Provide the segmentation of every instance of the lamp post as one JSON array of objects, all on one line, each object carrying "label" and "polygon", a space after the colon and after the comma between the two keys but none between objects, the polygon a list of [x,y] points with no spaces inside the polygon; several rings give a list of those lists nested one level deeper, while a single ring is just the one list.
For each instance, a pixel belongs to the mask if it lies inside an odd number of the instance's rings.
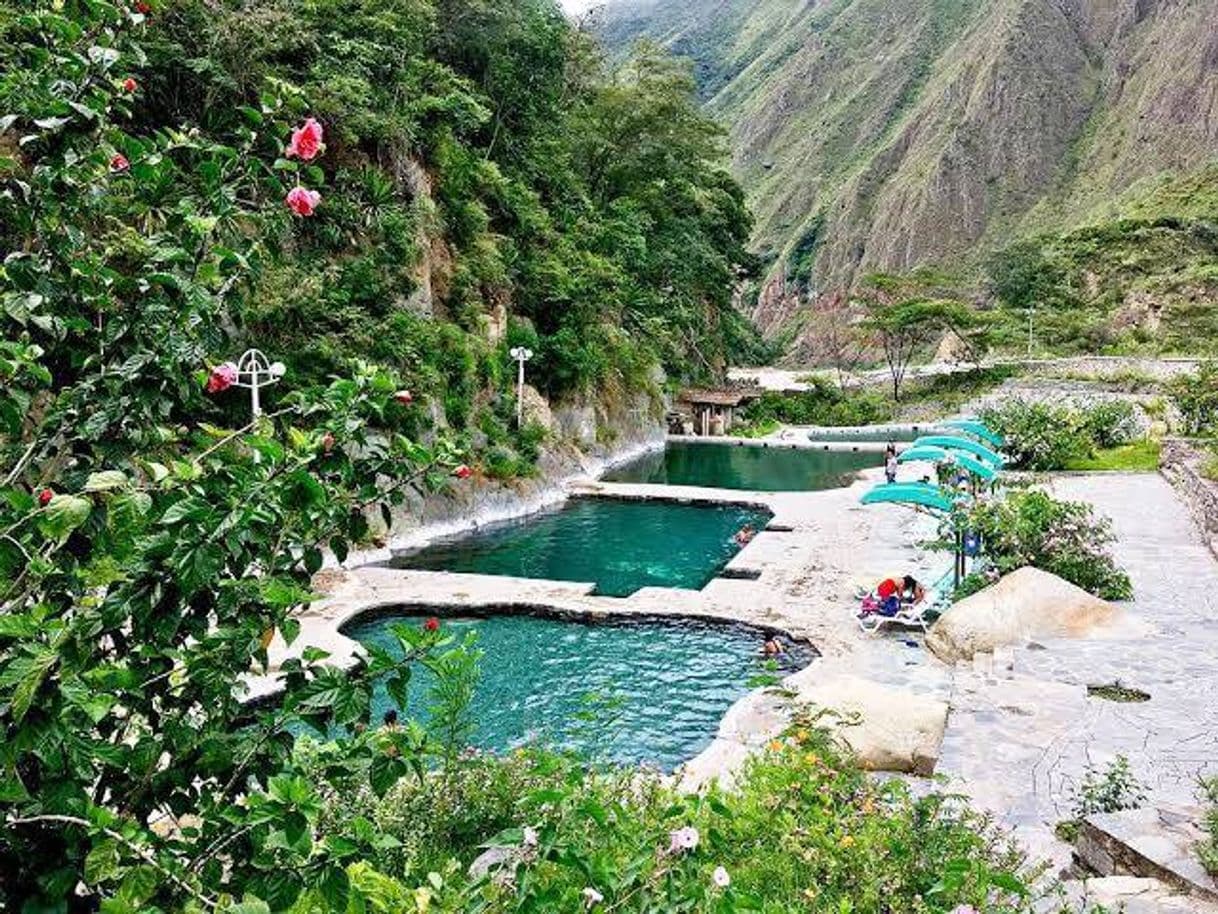
[{"label": "lamp post", "polygon": [[286,372],[286,366],[281,362],[269,363],[264,354],[258,349],[249,349],[237,361],[235,386],[243,387],[251,390],[251,406],[253,417],[256,418],[262,414],[260,399],[260,389],[278,382]]},{"label": "lamp post", "polygon": [[510,356],[518,362],[517,407],[517,427],[522,427],[523,405],[523,392],[525,372],[525,363],[533,357],[534,353],[526,347],[513,347],[510,351]]}]

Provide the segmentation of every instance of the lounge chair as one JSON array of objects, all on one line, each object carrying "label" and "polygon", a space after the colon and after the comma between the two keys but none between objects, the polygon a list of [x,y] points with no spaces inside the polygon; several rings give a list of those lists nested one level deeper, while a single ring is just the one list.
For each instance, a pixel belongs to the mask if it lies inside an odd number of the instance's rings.
[{"label": "lounge chair", "polygon": [[[859,617],[858,621],[861,629],[870,634],[876,633],[887,624],[920,629],[924,632],[945,608],[945,599],[938,590],[932,588],[927,590],[922,601],[914,605],[904,606],[895,614],[891,616],[873,613]],[[926,618],[929,614],[933,618]]]}]

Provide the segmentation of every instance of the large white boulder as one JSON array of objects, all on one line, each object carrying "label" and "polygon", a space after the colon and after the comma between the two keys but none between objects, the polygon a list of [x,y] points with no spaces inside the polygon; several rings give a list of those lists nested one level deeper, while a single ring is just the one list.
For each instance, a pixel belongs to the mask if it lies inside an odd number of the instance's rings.
[{"label": "large white boulder", "polygon": [[926,639],[927,646],[937,657],[947,662],[970,659],[974,654],[1040,637],[1081,637],[1119,621],[1123,613],[1118,608],[1053,574],[1030,566],[1025,566],[1005,576],[994,584],[954,604],[932,627]]},{"label": "large white boulder", "polygon": [[860,765],[867,770],[910,773],[925,776],[934,774],[948,716],[948,704],[934,698],[853,675],[840,675],[818,681],[813,679],[805,686],[798,689],[798,702],[833,713],[822,720],[853,750]]}]

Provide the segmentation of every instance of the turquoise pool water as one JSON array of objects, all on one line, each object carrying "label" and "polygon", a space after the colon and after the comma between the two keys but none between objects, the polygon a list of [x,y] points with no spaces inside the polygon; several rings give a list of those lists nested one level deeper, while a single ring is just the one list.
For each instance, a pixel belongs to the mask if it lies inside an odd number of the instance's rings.
[{"label": "turquoise pool water", "polygon": [[604,476],[605,481],[699,486],[764,491],[797,491],[827,489],[848,484],[858,470],[882,465],[883,454],[845,451],[826,451],[791,447],[670,442],[664,450],[650,453],[612,470]]},{"label": "turquoise pool water", "polygon": [[[470,711],[476,724],[473,745],[500,753],[528,743],[543,743],[622,763],[648,762],[669,770],[700,752],[712,739],[727,708],[749,690],[749,679],[764,670],[759,652],[764,634],[750,627],[675,621],[586,624],[529,616],[497,615],[479,619],[443,620],[443,630],[461,637],[475,629],[481,651],[480,678]],[[422,616],[394,614],[352,623],[343,630],[355,640],[398,652],[389,626],[395,623],[419,624]],[[428,673],[415,677],[404,714],[426,720],[428,709]],[[808,647],[791,645],[782,665],[791,670],[805,666],[814,656]],[[374,700],[374,721],[393,705],[383,690],[378,690]]]},{"label": "turquoise pool water", "polygon": [[561,507],[428,546],[422,550],[397,556],[389,564],[395,568],[438,570],[595,583],[598,595],[626,596],[645,586],[699,589],[716,576],[739,549],[732,536],[748,522],[759,530],[769,521],[768,511],[734,506],[708,506],[593,498],[569,500]]}]

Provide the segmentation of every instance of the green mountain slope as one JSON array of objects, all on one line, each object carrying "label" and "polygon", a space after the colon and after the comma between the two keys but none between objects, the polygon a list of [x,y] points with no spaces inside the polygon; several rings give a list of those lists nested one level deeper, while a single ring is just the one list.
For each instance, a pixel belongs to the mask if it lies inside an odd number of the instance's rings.
[{"label": "green mountain slope", "polygon": [[691,4],[678,0],[619,0],[602,11],[601,36],[619,49],[642,34],[695,59],[708,109],[730,126],[734,171],[744,184],[756,218],[754,246],[773,261],[769,284],[761,292],[758,318],[771,329],[787,325],[800,304],[792,299],[792,280],[802,294],[847,286],[871,270],[901,271],[932,263],[970,270],[984,253],[1022,235],[1069,228],[1112,214],[1113,200],[1139,182],[1194,169],[1218,155],[1218,6],[1211,0],[763,0],[748,4],[721,0]]}]

